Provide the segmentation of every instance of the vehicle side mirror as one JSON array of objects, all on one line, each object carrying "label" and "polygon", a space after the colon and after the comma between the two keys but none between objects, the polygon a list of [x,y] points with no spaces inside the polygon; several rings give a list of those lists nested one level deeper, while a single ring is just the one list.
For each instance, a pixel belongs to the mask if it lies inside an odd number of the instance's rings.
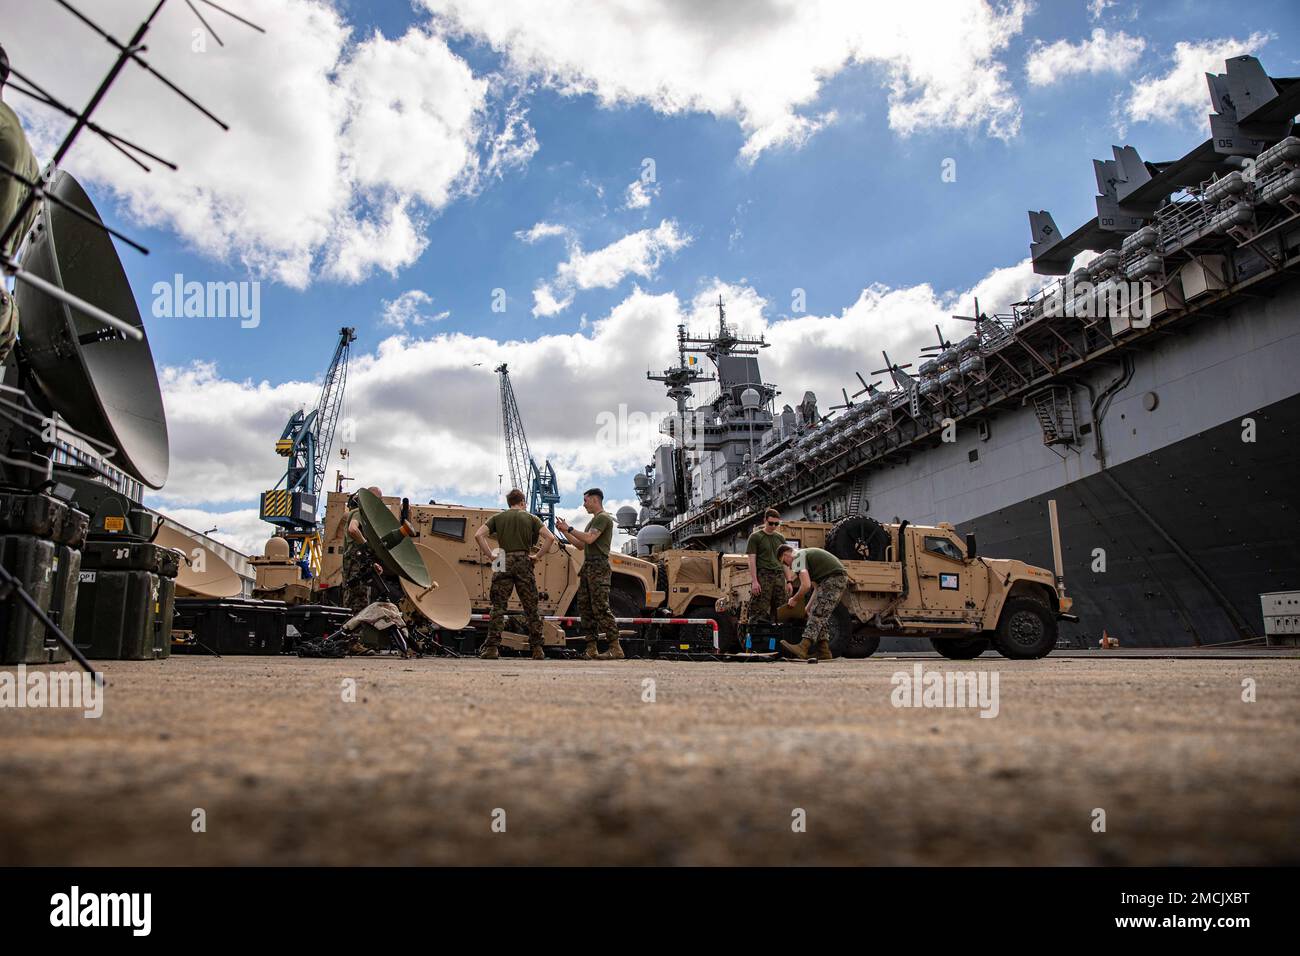
[{"label": "vehicle side mirror", "polygon": [[976,537],[974,533],[968,533],[966,536],[966,555],[968,560],[976,558],[978,553],[977,546]]}]

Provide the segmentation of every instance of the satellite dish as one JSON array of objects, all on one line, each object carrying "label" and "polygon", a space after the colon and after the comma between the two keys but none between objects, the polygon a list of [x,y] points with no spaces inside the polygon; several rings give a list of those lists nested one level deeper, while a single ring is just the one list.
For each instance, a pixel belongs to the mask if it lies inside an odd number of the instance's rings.
[{"label": "satellite dish", "polygon": [[367,489],[357,491],[359,523],[367,543],[381,565],[390,573],[406,581],[410,581],[422,588],[430,587],[432,580],[411,536],[410,526],[398,520],[379,498]]},{"label": "satellite dish", "polygon": [[[168,436],[160,388],[147,338],[133,341],[27,283],[18,282],[13,293],[20,310],[20,330],[25,356],[47,402],[71,427],[119,450],[110,463],[153,489],[163,487],[169,467]],[[54,202],[46,202],[21,263],[28,271],[143,331],[143,324],[132,291],[110,236],[94,224],[102,221],[89,198],[71,174],[61,171],[47,191],[84,212],[94,223],[86,221]]]},{"label": "satellite dish", "polygon": [[453,567],[433,549],[421,544],[413,543],[416,550],[432,583],[426,587],[419,586],[404,577],[401,581],[402,589],[409,600],[425,618],[442,628],[450,630],[460,630],[469,623],[471,612],[471,602],[466,586]]},{"label": "satellite dish", "polygon": [[195,539],[169,524],[162,524],[153,542],[162,547],[180,551],[182,555],[176,580],[177,593],[184,591],[199,597],[222,598],[234,597],[243,593],[243,582],[234,568],[214,551]]}]

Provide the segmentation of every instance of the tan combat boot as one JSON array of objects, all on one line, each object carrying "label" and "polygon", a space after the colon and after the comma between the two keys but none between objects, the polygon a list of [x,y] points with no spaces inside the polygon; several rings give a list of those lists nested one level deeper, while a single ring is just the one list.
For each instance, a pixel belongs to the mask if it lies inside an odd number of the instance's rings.
[{"label": "tan combat boot", "polygon": [[497,645],[493,644],[485,644],[481,649],[478,655],[479,659],[492,660],[499,659],[499,650]]},{"label": "tan combat boot", "polygon": [[833,659],[833,655],[830,648],[829,639],[823,638],[817,641],[815,646],[816,650],[816,657],[818,661],[829,661]]},{"label": "tan combat boot", "polygon": [[626,658],[617,637],[610,642],[608,649],[604,652],[597,655],[598,659],[605,660],[621,660]]},{"label": "tan combat boot", "polygon": [[538,644],[533,644],[531,647],[531,659],[536,660],[545,660],[546,656],[542,645]]},{"label": "tan combat boot", "polygon": [[586,642],[585,648],[581,656],[587,659],[596,659],[598,656],[598,650],[596,638],[588,638]]},{"label": "tan combat boot", "polygon": [[804,660],[808,659],[810,653],[813,649],[815,645],[813,640],[809,638],[805,638],[797,644],[791,644],[785,641],[781,641],[780,644],[784,651],[793,658]]}]

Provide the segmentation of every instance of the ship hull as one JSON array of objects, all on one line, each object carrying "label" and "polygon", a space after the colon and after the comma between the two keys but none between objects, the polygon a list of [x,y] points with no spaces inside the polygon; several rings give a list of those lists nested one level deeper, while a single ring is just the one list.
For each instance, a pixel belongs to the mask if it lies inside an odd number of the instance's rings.
[{"label": "ship hull", "polygon": [[1010,555],[1047,568],[1053,566],[1047,500],[1056,499],[1061,528],[1065,581],[1080,622],[1062,624],[1062,637],[1093,645],[1104,633],[1129,646],[1181,646],[1225,643],[1263,635],[1260,592],[1300,589],[1300,396],[1296,396],[1255,412],[1256,441],[1242,442],[1242,421],[1236,418],[1181,441],[1045,493],[961,523],[958,529],[976,534],[980,551],[991,556]]}]

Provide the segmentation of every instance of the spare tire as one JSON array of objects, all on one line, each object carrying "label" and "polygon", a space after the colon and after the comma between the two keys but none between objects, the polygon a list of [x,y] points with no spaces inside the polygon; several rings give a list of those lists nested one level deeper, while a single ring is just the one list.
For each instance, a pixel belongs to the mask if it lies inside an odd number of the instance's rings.
[{"label": "spare tire", "polygon": [[867,516],[852,516],[842,520],[831,529],[826,538],[826,550],[842,560],[861,560],[886,561],[887,551],[892,542],[890,534],[879,522]]}]

